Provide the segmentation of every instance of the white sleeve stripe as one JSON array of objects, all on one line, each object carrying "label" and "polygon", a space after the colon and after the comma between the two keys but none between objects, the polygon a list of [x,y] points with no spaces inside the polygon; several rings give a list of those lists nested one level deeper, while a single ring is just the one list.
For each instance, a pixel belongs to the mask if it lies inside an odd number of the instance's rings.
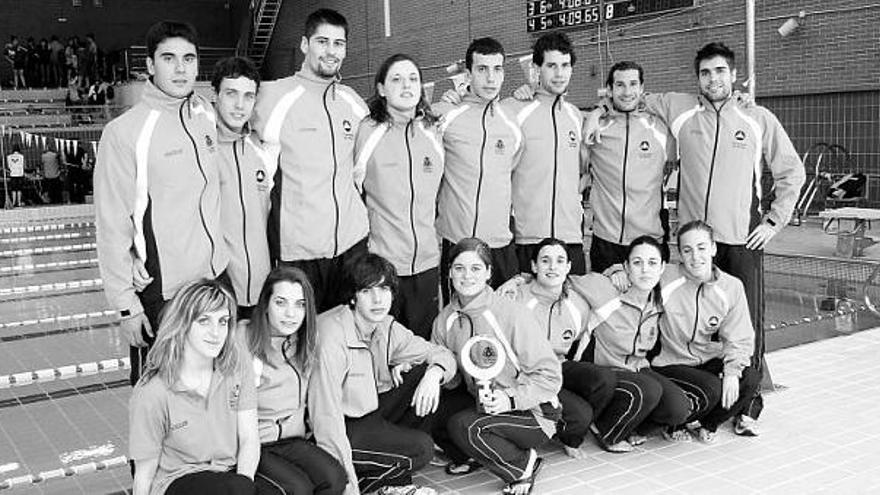
[{"label": "white sleeve stripe", "polygon": [[761,160],[763,152],[763,142],[762,129],[756,120],[748,116],[734,105],[733,109],[736,114],[749,125],[755,135],[755,153],[753,165],[754,171],[754,182],[755,194],[759,201],[758,203],[760,209],[760,200],[762,196],[761,182],[762,168]]},{"label": "white sleeve stripe", "polygon": [[304,86],[297,86],[295,89],[287,93],[280,99],[271,112],[264,130],[262,137],[263,141],[273,144],[280,142],[280,134],[282,125],[290,109],[297,100],[305,91]]},{"label": "white sleeve stripe", "polygon": [[362,150],[359,150],[358,156],[356,157],[353,171],[353,175],[356,183],[359,189],[362,187],[366,173],[366,165],[382,138],[389,128],[387,124],[380,124],[369,136],[366,141]]},{"label": "white sleeve stripe", "polygon": [[590,329],[591,330],[595,329],[600,324],[606,320],[615,312],[622,307],[622,303],[619,297],[616,297],[597,309],[591,314]]},{"label": "white sleeve stripe", "polygon": [[446,331],[449,332],[452,328],[458,318],[458,313],[454,312],[447,317],[446,324]]},{"label": "white sleeve stripe", "polygon": [[660,145],[663,153],[664,157],[666,156],[667,136],[661,132],[657,128],[656,123],[652,124],[647,118],[643,117],[639,117],[640,122],[641,121],[645,128],[649,130]]},{"label": "white sleeve stripe", "polygon": [[441,160],[445,160],[445,150],[442,144],[435,134],[430,131],[426,129],[424,124],[420,124],[418,128],[430,142],[434,148]]},{"label": "white sleeve stripe", "polygon": [[143,217],[146,211],[149,199],[148,190],[148,167],[149,151],[154,130],[161,113],[157,110],[151,110],[148,115],[136,141],[136,187],[133,220],[135,227],[135,234],[134,241],[136,253],[145,264],[147,260],[146,243],[143,228]]},{"label": "white sleeve stripe", "polygon": [[582,325],[582,314],[577,308],[571,300],[566,298],[564,299],[564,303],[572,318],[574,322],[575,327],[578,337],[583,330]]},{"label": "white sleeve stripe", "polygon": [[517,114],[516,119],[519,125],[522,125],[540,104],[540,101],[536,100],[526,106]]},{"label": "white sleeve stripe", "polygon": [[505,350],[508,358],[518,373],[521,369],[520,363],[518,357],[514,352],[507,338],[502,332],[500,325],[492,312],[487,309],[482,314],[492,329],[496,337],[500,342]]},{"label": "white sleeve stripe", "polygon": [[526,307],[531,310],[534,310],[537,305],[538,302],[536,298],[532,298],[526,303]]},{"label": "white sleeve stripe", "polygon": [[513,121],[509,119],[505,112],[502,109],[500,105],[496,105],[496,110],[499,116],[500,116],[504,123],[508,125],[512,131],[514,135],[515,145],[515,150],[519,149],[522,143],[522,134],[520,128]]},{"label": "white sleeve stripe", "polygon": [[345,90],[341,89],[337,94],[350,105],[352,109],[356,116],[359,120],[364,118],[367,114],[367,110],[364,106]]},{"label": "white sleeve stripe", "polygon": [[683,286],[686,280],[684,277],[681,277],[676,279],[671,282],[666,284],[662,287],[661,294],[663,301],[667,301],[673,293]]},{"label": "white sleeve stripe", "polygon": [[716,293],[722,301],[723,305],[724,314],[726,314],[730,311],[731,305],[727,296],[720,286],[717,284],[711,284]]},{"label": "white sleeve stripe", "polygon": [[675,138],[678,139],[681,128],[686,122],[698,112],[704,110],[702,106],[698,105],[693,108],[685,112],[680,115],[675,119],[670,127],[672,133]]},{"label": "white sleeve stripe", "polygon": [[463,105],[446,113],[441,119],[441,125],[440,127],[442,132],[445,132],[447,128],[451,125],[454,120],[461,115],[471,107],[468,105]]}]

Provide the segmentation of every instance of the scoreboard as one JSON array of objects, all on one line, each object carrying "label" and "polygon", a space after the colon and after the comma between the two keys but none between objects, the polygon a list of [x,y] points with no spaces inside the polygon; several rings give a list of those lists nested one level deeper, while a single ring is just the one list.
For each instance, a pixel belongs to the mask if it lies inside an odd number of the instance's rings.
[{"label": "scoreboard", "polygon": [[652,14],[658,14],[673,10],[694,6],[694,0],[527,0],[527,8],[526,19],[528,32],[538,32],[557,29],[584,27],[606,21],[621,21]]}]

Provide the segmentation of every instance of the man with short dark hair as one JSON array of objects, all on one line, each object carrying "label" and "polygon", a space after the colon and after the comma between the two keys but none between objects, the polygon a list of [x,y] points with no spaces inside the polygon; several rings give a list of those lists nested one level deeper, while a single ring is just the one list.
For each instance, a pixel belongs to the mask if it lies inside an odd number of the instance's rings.
[{"label": "man with short dark hair", "polygon": [[[151,27],[146,35],[148,80],[144,85],[140,102],[105,126],[98,149],[94,183],[99,267],[110,306],[118,311],[121,318],[120,328],[131,345],[131,382],[135,383],[158,324],[158,316],[163,306],[183,284],[203,277],[214,278],[224,277],[228,256],[220,224],[220,183],[216,157],[216,119],[210,103],[192,92],[198,69],[197,34],[190,24],[174,21],[161,21]],[[132,275],[143,263],[152,279],[141,294],[137,292]]]},{"label": "man with short dark hair", "polygon": [[339,71],[346,54],[348,27],[345,17],[332,9],[319,9],[308,16],[300,46],[304,59],[301,69],[293,76],[263,83],[256,105],[253,122],[255,129],[271,151],[280,154],[274,180],[268,230],[273,259],[296,266],[305,271],[314,286],[319,313],[341,303],[342,268],[347,259],[365,251],[368,228],[366,208],[355,188],[353,151],[357,126],[367,112],[366,104],[352,89],[339,83]]},{"label": "man with short dark hair", "polygon": [[514,213],[514,236],[520,272],[530,272],[534,251],[544,238],[557,238],[565,243],[568,257],[572,264],[571,274],[582,275],[586,273],[581,227],[583,216],[580,193],[582,126],[583,117],[577,107],[565,99],[577,56],[568,37],[562,33],[549,33],[538,38],[533,47],[532,62],[538,73],[538,85],[532,100],[521,101],[511,98],[505,100],[512,108],[524,136],[522,158],[512,173],[512,205]]},{"label": "man with short dark hair", "polygon": [[216,95],[215,109],[218,117],[217,125],[222,213],[221,217],[226,245],[230,255],[228,272],[239,306],[239,319],[248,318],[257,302],[263,283],[271,268],[266,230],[270,201],[269,196],[277,162],[263,149],[248,123],[252,115],[260,83],[259,72],[250,60],[240,57],[231,57],[217,61],[211,82]]},{"label": "man with short dark hair", "polygon": [[675,153],[666,126],[661,120],[646,112],[641,102],[644,86],[644,72],[641,66],[632,61],[622,61],[611,66],[606,81],[606,90],[610,96],[610,105],[600,121],[601,141],[585,144],[585,160],[588,161],[591,181],[590,202],[593,218],[592,226],[593,234],[590,249],[591,271],[602,272],[613,265],[625,261],[628,244],[638,236],[649,235],[662,242],[664,255],[669,256],[661,214],[663,199],[663,178],[665,162]]},{"label": "man with short dark hair", "polygon": [[492,260],[491,287],[496,287],[517,273],[518,265],[510,227],[510,220],[512,199],[511,175],[521,155],[523,137],[511,107],[498,101],[498,96],[504,80],[504,49],[498,41],[492,38],[481,38],[472,41],[467,50],[465,61],[471,87],[456,106],[443,102],[434,106],[440,115],[446,153],[445,169],[438,195],[437,231],[442,240],[441,251],[441,282],[444,301],[449,302],[449,253],[453,246],[463,238],[478,237],[490,245]]},{"label": "man with short dark hair", "polygon": [[[753,366],[763,373],[764,337],[763,248],[788,223],[805,178],[804,167],[786,132],[773,113],[761,106],[743,104],[733,97],[733,84],[736,80],[735,55],[724,43],[712,42],[697,51],[694,63],[700,95],[668,93],[645,98],[648,110],[664,119],[677,141],[681,160],[678,217],[681,224],[700,219],[714,228],[717,241],[716,265],[724,271],[739,278],[744,283],[756,340]],[[756,420],[763,406],[760,394],[736,421],[735,430],[738,434],[757,435]],[[764,161],[769,168],[774,182],[774,198],[768,211],[761,211],[761,178]]]}]

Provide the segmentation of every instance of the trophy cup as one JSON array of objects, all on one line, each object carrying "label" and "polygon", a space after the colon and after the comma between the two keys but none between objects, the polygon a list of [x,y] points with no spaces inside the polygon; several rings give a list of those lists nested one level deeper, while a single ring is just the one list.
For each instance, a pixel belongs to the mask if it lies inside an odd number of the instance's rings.
[{"label": "trophy cup", "polygon": [[475,380],[478,393],[478,408],[479,412],[485,412],[484,404],[491,399],[493,391],[492,386],[492,381],[503,370],[506,360],[506,355],[501,343],[497,339],[484,336],[474,336],[466,341],[461,351],[461,364],[465,372]]}]

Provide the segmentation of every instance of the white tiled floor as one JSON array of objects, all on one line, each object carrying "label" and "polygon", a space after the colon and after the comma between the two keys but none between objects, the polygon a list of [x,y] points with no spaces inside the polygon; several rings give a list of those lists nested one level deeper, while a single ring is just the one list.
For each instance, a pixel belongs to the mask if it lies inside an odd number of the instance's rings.
[{"label": "white tiled floor", "polygon": [[[762,436],[755,438],[736,437],[724,426],[715,444],[673,444],[655,437],[631,454],[612,454],[602,451],[589,440],[582,449],[589,455],[585,460],[569,459],[556,444],[544,449],[546,463],[533,494],[708,494],[734,494],[757,493],[780,494],[822,493],[837,494],[880,494],[880,332],[880,328],[773,352],[766,357],[779,390],[765,395],[765,411],[761,418]],[[448,477],[438,467],[419,474],[417,481],[434,487],[441,493],[471,495],[499,493],[502,483],[484,470],[458,478]]]}]

